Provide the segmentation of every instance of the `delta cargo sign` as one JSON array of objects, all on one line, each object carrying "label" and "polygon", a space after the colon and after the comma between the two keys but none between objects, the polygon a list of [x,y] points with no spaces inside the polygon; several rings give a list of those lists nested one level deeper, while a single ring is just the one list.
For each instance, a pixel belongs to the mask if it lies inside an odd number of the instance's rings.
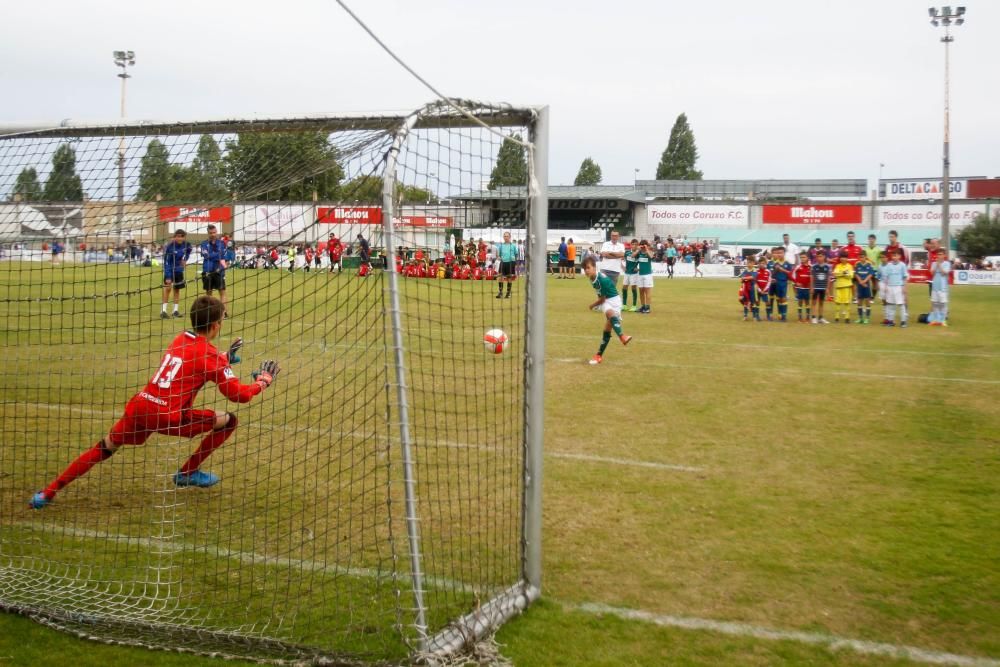
[{"label": "delta cargo sign", "polygon": [[[884,180],[880,182],[884,188],[884,199],[891,200],[932,200],[941,198],[943,190],[943,182],[939,180],[896,180],[890,181]],[[948,190],[951,198],[962,199],[967,198],[968,183],[967,179],[950,179]]]},{"label": "delta cargo sign", "polygon": [[833,224],[848,224],[857,225],[862,223],[863,213],[863,207],[859,205],[764,205],[762,215],[762,223],[767,224],[779,224],[783,225],[794,224],[820,225]]}]

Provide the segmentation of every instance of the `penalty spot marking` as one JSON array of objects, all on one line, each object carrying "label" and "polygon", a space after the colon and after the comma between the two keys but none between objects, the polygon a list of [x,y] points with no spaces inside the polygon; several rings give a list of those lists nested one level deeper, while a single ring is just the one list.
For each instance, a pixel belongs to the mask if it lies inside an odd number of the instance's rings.
[{"label": "penalty spot marking", "polygon": [[953,665],[964,667],[1000,667],[1000,661],[992,658],[971,656],[936,651],[905,645],[900,645],[840,637],[821,633],[779,630],[742,623],[659,614],[646,611],[622,608],[596,603],[585,603],[577,605],[567,605],[569,609],[592,614],[615,616],[624,620],[636,620],[661,626],[718,633],[733,636],[779,641],[790,641],[824,647],[832,651],[852,651],[859,654],[904,659],[926,664]]}]

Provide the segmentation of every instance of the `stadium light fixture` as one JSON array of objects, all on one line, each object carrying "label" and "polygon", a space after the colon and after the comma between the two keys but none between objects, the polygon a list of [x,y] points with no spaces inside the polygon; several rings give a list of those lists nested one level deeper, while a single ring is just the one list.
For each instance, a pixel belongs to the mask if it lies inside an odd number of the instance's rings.
[{"label": "stadium light fixture", "polygon": [[[126,81],[130,76],[127,71],[128,67],[135,65],[135,52],[131,50],[115,50],[113,55],[115,65],[122,70],[116,75],[121,78],[120,115],[123,120],[126,115]],[[118,184],[117,201],[116,230],[120,242],[124,216],[124,177],[125,155],[125,140],[124,131],[119,138],[118,161]]]},{"label": "stadium light fixture", "polygon": [[950,28],[953,23],[957,26],[963,24],[966,7],[960,6],[953,12],[951,6],[944,6],[939,9],[935,7],[928,8],[932,26],[937,27],[942,24],[945,29],[945,34],[940,40],[945,45],[944,110],[943,173],[941,198],[942,206],[941,229],[941,241],[950,258],[951,252],[950,221],[950,43],[954,41],[954,37],[950,33]]}]

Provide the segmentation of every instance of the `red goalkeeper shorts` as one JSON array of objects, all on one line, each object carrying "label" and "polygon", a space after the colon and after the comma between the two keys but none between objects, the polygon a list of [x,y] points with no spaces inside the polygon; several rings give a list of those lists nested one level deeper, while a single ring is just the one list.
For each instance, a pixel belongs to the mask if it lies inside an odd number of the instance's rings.
[{"label": "red goalkeeper shorts", "polygon": [[110,441],[116,445],[139,445],[145,443],[153,433],[158,433],[188,438],[214,430],[216,415],[215,411],[189,409],[177,411],[167,411],[161,406],[146,398],[140,393],[133,397],[126,406],[125,413],[113,426],[109,435]]}]

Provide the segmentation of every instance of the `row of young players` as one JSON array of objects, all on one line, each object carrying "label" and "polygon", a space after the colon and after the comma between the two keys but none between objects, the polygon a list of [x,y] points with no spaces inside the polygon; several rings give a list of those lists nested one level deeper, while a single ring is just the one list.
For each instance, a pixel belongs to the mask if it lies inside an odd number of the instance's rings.
[{"label": "row of young players", "polygon": [[[750,260],[740,276],[739,300],[743,308],[744,320],[761,321],[761,306],[765,307],[767,319],[771,321],[776,306],[779,322],[787,321],[787,305],[789,285],[794,287],[800,323],[829,324],[824,315],[824,306],[829,294],[834,303],[834,322],[850,323],[852,301],[857,305],[857,324],[870,324],[872,303],[877,294],[881,294],[885,312],[882,325],[895,326],[898,310],[900,326],[906,328],[908,319],[905,289],[909,274],[898,249],[880,253],[880,265],[876,267],[865,253],[853,261],[845,254],[841,254],[834,265],[827,263],[826,252],[818,251],[812,263],[807,252],[800,252],[798,265],[794,265],[784,257],[784,247],[773,248],[771,260]],[[947,283],[945,279],[944,296],[945,309],[940,322],[946,321]]]}]

